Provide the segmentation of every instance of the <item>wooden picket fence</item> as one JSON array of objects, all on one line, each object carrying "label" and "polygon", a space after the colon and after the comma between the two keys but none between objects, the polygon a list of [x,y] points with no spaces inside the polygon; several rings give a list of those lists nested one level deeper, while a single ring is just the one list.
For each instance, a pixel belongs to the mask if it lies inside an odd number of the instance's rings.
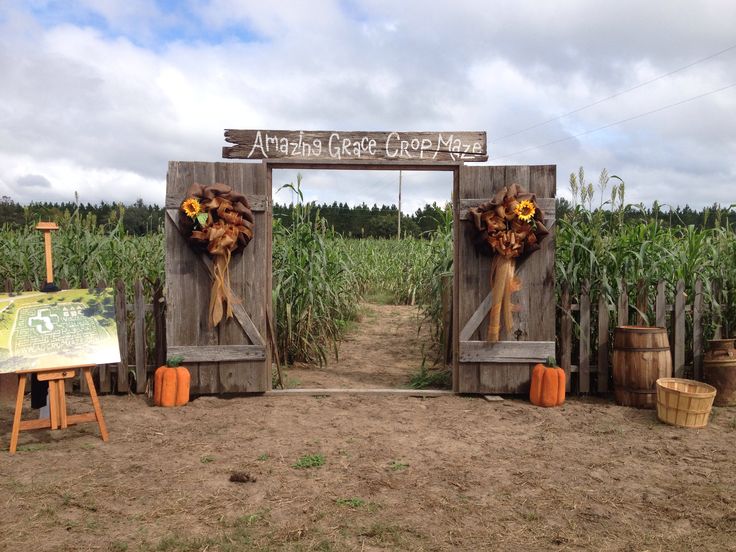
[{"label": "wooden picket fence", "polygon": [[[94,371],[95,383],[99,393],[143,393],[147,392],[152,373],[156,366],[163,364],[166,358],[165,304],[163,296],[163,287],[159,281],[154,282],[151,293],[152,303],[147,303],[145,286],[151,286],[137,279],[133,284],[130,295],[123,280],[118,280],[111,286],[115,289],[116,321],[120,350],[121,361],[116,364],[101,365]],[[78,390],[83,393],[87,393],[87,386],[83,379],[77,378],[73,380],[67,380],[67,391]],[[31,291],[35,288],[29,280],[18,286],[8,279],[5,283],[5,291],[10,292],[21,288],[26,291]],[[110,286],[102,279],[95,284],[95,288],[106,288]],[[69,289],[68,283],[63,280],[57,284],[62,289]],[[88,283],[83,279],[79,288],[89,288]],[[132,303],[127,300],[129,296],[133,297]]]},{"label": "wooden picket fence", "polygon": [[[604,296],[584,284],[580,293],[574,296],[564,283],[557,311],[558,337],[558,360],[568,375],[568,391],[581,394],[606,394],[611,388],[612,331],[614,326],[632,324],[661,326],[668,329],[673,360],[673,376],[702,379],[705,332],[704,317],[714,321],[713,338],[731,334],[722,312],[727,303],[719,297],[717,285],[710,286],[718,299],[716,308],[706,307],[703,281],[696,281],[694,296],[689,304],[684,281],[678,281],[673,297],[667,297],[666,283],[659,282],[650,301],[650,290],[640,282],[636,286],[636,304],[630,305],[626,284],[620,284],[621,292],[615,305],[611,305]],[[116,323],[120,345],[121,361],[117,364],[99,366],[94,375],[99,393],[145,393],[149,391],[153,370],[166,361],[165,305],[162,285],[158,281],[153,284],[150,303],[146,302],[145,284],[140,280],[135,281],[129,294],[124,282],[119,280],[115,282]],[[450,357],[450,319],[448,315],[443,332],[446,352]],[[16,287],[11,280],[5,280],[5,291],[13,291],[21,287],[27,291],[34,289],[30,281]],[[69,390],[88,391],[83,380],[68,382]],[[449,294],[443,299],[444,309],[451,313],[451,298]],[[95,287],[108,287],[105,281],[99,281]],[[60,288],[68,289],[67,282],[61,281]],[[88,287],[84,280],[80,287]]]},{"label": "wooden picket fence", "polygon": [[672,352],[674,377],[684,377],[702,380],[705,336],[706,330],[703,319],[707,316],[715,325],[713,339],[730,333],[722,312],[727,306],[717,285],[710,286],[717,303],[706,308],[703,281],[699,280],[694,284],[694,297],[687,298],[685,282],[681,280],[677,282],[673,297],[667,297],[667,288],[665,282],[658,282],[654,295],[650,297],[650,289],[642,281],[635,285],[636,305],[629,305],[628,285],[621,282],[619,286],[621,290],[616,305],[611,305],[602,294],[596,294],[585,283],[577,297],[572,297],[568,286],[563,284],[558,313],[558,360],[568,376],[568,389],[581,394],[594,393],[606,394],[611,388],[611,376],[612,337],[614,326],[629,325],[651,325],[667,328]]}]

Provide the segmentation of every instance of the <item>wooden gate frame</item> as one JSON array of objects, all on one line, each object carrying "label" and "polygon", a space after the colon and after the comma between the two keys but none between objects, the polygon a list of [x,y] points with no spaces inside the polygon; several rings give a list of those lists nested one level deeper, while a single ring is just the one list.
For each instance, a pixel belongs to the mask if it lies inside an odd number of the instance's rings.
[{"label": "wooden gate frame", "polygon": [[[336,170],[355,170],[414,171],[451,172],[453,176],[453,184],[452,201],[455,226],[458,224],[458,207],[460,167],[464,166],[464,162],[433,161],[420,163],[422,164],[384,160],[358,161],[347,160],[337,161],[310,161],[277,158],[273,159],[263,159],[262,162],[266,169],[267,187],[272,190],[273,184],[273,169]],[[459,372],[457,351],[458,339],[456,316],[458,301],[458,286],[453,283],[453,356],[452,371],[453,391],[458,393],[458,376]],[[457,263],[453,263],[453,282],[457,281]]]},{"label": "wooden gate frame", "polygon": [[[529,297],[520,296],[522,304],[541,300],[545,313],[543,323],[530,323],[528,318],[519,319],[516,340],[488,343],[482,340],[482,326],[485,322],[490,305],[486,284],[490,261],[476,252],[469,239],[470,225],[462,223],[470,206],[488,200],[499,187],[516,182],[538,195],[540,207],[553,217],[556,174],[555,166],[515,166],[503,167],[477,164],[478,159],[469,166],[464,159],[442,159],[417,161],[392,159],[293,159],[281,157],[269,157],[228,164],[252,167],[250,171],[262,183],[257,187],[266,191],[263,208],[271,218],[273,169],[429,171],[451,172],[453,178],[452,199],[454,228],[452,336],[452,390],[456,393],[524,393],[528,388],[532,364],[554,355],[555,343],[554,314],[554,266],[539,271],[538,260],[532,260]],[[246,357],[264,363],[253,374],[264,386],[243,391],[262,392],[271,389],[270,348],[262,333],[253,332],[247,316],[235,316],[238,322],[253,345],[225,345],[226,352],[236,353],[230,361]],[[272,244],[272,229],[270,224],[260,233],[269,256],[263,310],[269,325],[273,323],[271,252]],[[198,352],[182,343],[179,350],[205,363],[206,350],[200,346]],[[542,295],[532,297],[531,287],[541,285],[546,290]],[[554,234],[543,245],[549,251],[550,244],[554,257]],[[167,198],[167,208],[178,204],[173,198]],[[531,258],[540,260],[546,257],[537,253]],[[218,392],[239,392],[236,387]],[[222,155],[227,159],[238,158],[231,155]],[[174,213],[166,213],[175,222]],[[208,259],[201,259],[207,269]],[[549,288],[553,298],[549,302]]]},{"label": "wooden gate frame", "polygon": [[[452,369],[452,390],[456,393],[468,392],[468,386],[461,383],[461,367],[464,362],[487,362],[494,356],[493,363],[504,363],[531,364],[545,360],[549,356],[555,356],[555,341],[500,342],[496,344],[490,344],[480,341],[471,341],[470,336],[480,325],[490,309],[490,292],[463,329],[459,328],[460,278],[459,248],[457,243],[462,236],[461,225],[467,218],[467,209],[489,198],[461,199],[460,176],[462,168],[474,168],[488,165],[467,165],[461,161],[435,161],[418,164],[385,160],[357,161],[352,160],[332,161],[311,161],[276,158],[262,160],[267,178],[267,189],[273,189],[273,169],[349,170],[432,171],[451,172],[453,176],[452,200],[454,228],[453,261],[453,279],[452,340],[453,346]],[[483,389],[479,388],[469,392],[525,392],[528,380],[522,370],[520,378],[509,387]],[[554,235],[554,197],[539,197],[540,207],[546,212],[550,229]],[[554,236],[549,239],[554,244]],[[552,178],[556,178],[553,169]]]},{"label": "wooden gate frame", "polygon": [[[455,205],[454,291],[453,322],[454,370],[453,389],[460,393],[500,393],[521,394],[528,393],[533,365],[556,355],[554,266],[555,248],[554,228],[555,218],[556,169],[554,165],[482,166],[461,166]],[[516,274],[522,281],[522,288],[513,299],[521,307],[505,340],[492,343],[485,341],[491,301],[490,286],[490,258],[479,253],[473,243],[475,228],[468,221],[468,209],[486,201],[498,191],[515,183],[535,194],[537,202],[545,215],[545,224],[551,232],[542,243],[540,250],[516,263]]]}]

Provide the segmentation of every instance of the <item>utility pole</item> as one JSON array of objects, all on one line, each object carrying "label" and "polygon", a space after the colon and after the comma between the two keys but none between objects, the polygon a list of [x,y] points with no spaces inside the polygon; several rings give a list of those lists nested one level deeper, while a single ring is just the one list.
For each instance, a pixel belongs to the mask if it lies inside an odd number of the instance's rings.
[{"label": "utility pole", "polygon": [[401,202],[402,180],[402,172],[400,169],[399,174],[399,182],[398,205],[398,212],[397,239],[401,240]]}]

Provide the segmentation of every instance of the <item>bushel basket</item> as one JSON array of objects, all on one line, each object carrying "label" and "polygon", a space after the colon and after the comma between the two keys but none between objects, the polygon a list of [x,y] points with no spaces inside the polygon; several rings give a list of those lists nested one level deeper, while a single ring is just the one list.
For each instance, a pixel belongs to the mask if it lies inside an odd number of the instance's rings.
[{"label": "bushel basket", "polygon": [[701,428],[707,425],[716,393],[716,389],[711,385],[691,380],[676,378],[661,378],[656,381],[657,393],[657,412],[659,420],[667,424],[681,427],[696,428]]}]

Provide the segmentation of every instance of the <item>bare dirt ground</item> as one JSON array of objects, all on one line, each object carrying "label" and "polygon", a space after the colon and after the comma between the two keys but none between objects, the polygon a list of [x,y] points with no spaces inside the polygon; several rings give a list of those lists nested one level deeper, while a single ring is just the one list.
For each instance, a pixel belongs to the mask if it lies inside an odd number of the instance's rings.
[{"label": "bare dirt ground", "polygon": [[[446,396],[426,399],[392,396],[268,396],[229,398],[202,397],[178,409],[154,408],[141,396],[107,396],[102,399],[111,439],[103,444],[93,423],[58,431],[23,432],[18,455],[0,452],[0,550],[224,551],[247,550],[337,551],[350,550],[627,550],[736,550],[736,409],[717,409],[709,426],[702,430],[679,429],[658,423],[653,412],[620,407],[605,399],[572,399],[557,409],[539,409],[520,399],[489,403],[481,398]],[[7,447],[12,412],[0,409],[1,446]],[[87,410],[85,397],[71,397],[73,409]],[[376,343],[367,355],[379,354]]]},{"label": "bare dirt ground", "polygon": [[359,322],[340,344],[337,357],[321,367],[299,364],[287,369],[285,386],[293,388],[406,388],[412,374],[418,371],[422,363],[423,356],[427,356],[427,363],[431,364],[432,355],[427,349],[430,341],[426,324],[418,331],[418,308],[409,306],[386,305],[362,303]]}]

